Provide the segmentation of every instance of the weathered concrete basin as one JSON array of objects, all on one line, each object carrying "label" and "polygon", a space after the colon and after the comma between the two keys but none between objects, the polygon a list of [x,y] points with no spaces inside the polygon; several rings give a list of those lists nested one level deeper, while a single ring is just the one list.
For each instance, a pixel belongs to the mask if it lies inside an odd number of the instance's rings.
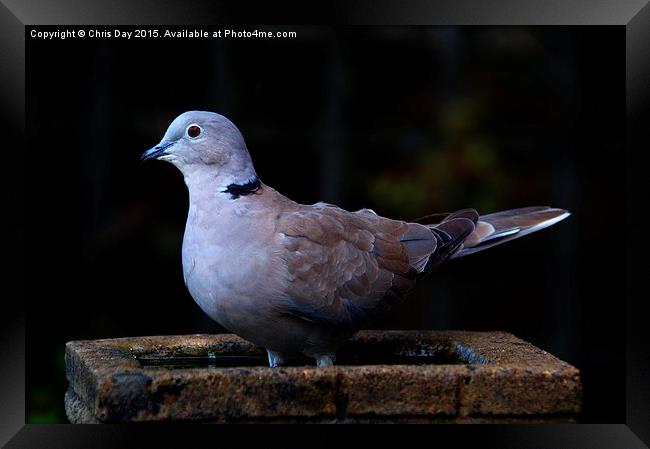
[{"label": "weathered concrete basin", "polygon": [[69,388],[65,396],[66,414],[72,423],[98,423],[173,420],[212,422],[491,422],[574,422],[580,410],[582,390],[579,370],[511,334],[499,332],[362,331],[339,353],[338,366],[318,369],[305,359],[293,359],[288,367],[268,368],[264,351],[231,334],[141,337],[69,342],[66,346],[65,361]]}]

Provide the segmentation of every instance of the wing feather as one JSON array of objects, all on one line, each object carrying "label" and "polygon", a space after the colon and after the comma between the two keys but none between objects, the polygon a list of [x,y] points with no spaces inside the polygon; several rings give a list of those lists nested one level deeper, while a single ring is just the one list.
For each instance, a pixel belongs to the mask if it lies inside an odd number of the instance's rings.
[{"label": "wing feather", "polygon": [[285,236],[283,252],[289,274],[289,283],[284,301],[278,306],[282,311],[336,329],[355,331],[372,319],[382,316],[410,290],[418,278],[446,259],[458,249],[464,239],[474,231],[479,216],[474,209],[469,209],[426,217],[419,223],[410,223],[384,218],[367,209],[349,212],[329,204],[319,203],[312,206],[305,206],[280,214],[277,224],[278,233]]},{"label": "wing feather", "polygon": [[279,306],[287,313],[335,328],[355,330],[371,319],[385,312],[389,306],[398,301],[414,285],[418,272],[418,267],[423,267],[431,252],[435,251],[437,239],[427,227],[379,217],[368,209],[355,212],[348,212],[334,206],[321,203],[313,206],[305,206],[301,209],[284,213],[279,216],[277,231],[287,237],[284,241],[284,255],[290,275],[285,302]]}]

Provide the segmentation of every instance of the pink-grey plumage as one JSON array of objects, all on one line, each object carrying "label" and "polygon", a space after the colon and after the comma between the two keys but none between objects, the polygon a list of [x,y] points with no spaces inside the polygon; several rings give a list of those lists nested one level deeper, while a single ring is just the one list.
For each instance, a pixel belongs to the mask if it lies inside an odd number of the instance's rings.
[{"label": "pink-grey plumage", "polygon": [[330,204],[305,205],[296,203],[260,181],[256,174],[243,138],[236,126],[223,116],[211,112],[189,111],[173,120],[160,144],[145,153],[143,159],[155,158],[168,161],[180,169],[191,196],[182,250],[184,279],[192,297],[207,314],[229,330],[267,349],[271,366],[281,365],[290,353],[301,353],[314,358],[319,366],[332,365],[337,349],[355,332],[385,314],[411,290],[417,281],[447,259],[465,256],[547,227],[567,217],[569,213],[561,209],[538,207],[515,209],[481,216],[473,209],[464,209],[453,213],[433,214],[409,222],[382,217],[368,209],[350,212]]}]

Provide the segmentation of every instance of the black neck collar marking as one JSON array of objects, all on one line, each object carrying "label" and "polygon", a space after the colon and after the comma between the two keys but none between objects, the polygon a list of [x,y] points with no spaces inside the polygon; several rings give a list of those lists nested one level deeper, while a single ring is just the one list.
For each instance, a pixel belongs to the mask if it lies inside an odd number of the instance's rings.
[{"label": "black neck collar marking", "polygon": [[245,196],[254,193],[261,188],[261,183],[259,178],[255,177],[251,180],[250,180],[243,184],[231,184],[227,186],[225,190],[222,191],[222,193],[227,193],[231,194],[231,199],[236,199],[240,196]]}]

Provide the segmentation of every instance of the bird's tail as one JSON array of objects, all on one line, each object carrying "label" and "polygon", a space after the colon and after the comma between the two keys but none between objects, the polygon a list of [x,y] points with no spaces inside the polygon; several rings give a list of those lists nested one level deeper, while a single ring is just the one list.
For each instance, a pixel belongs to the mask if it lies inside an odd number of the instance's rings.
[{"label": "bird's tail", "polygon": [[461,215],[472,220],[475,226],[473,231],[466,237],[449,258],[462,257],[512,240],[548,227],[568,217],[570,213],[566,210],[541,206],[535,206],[503,211],[481,216],[473,209],[468,209],[450,214],[438,214],[430,215],[416,219],[415,222],[436,228],[443,224],[451,218]]}]

